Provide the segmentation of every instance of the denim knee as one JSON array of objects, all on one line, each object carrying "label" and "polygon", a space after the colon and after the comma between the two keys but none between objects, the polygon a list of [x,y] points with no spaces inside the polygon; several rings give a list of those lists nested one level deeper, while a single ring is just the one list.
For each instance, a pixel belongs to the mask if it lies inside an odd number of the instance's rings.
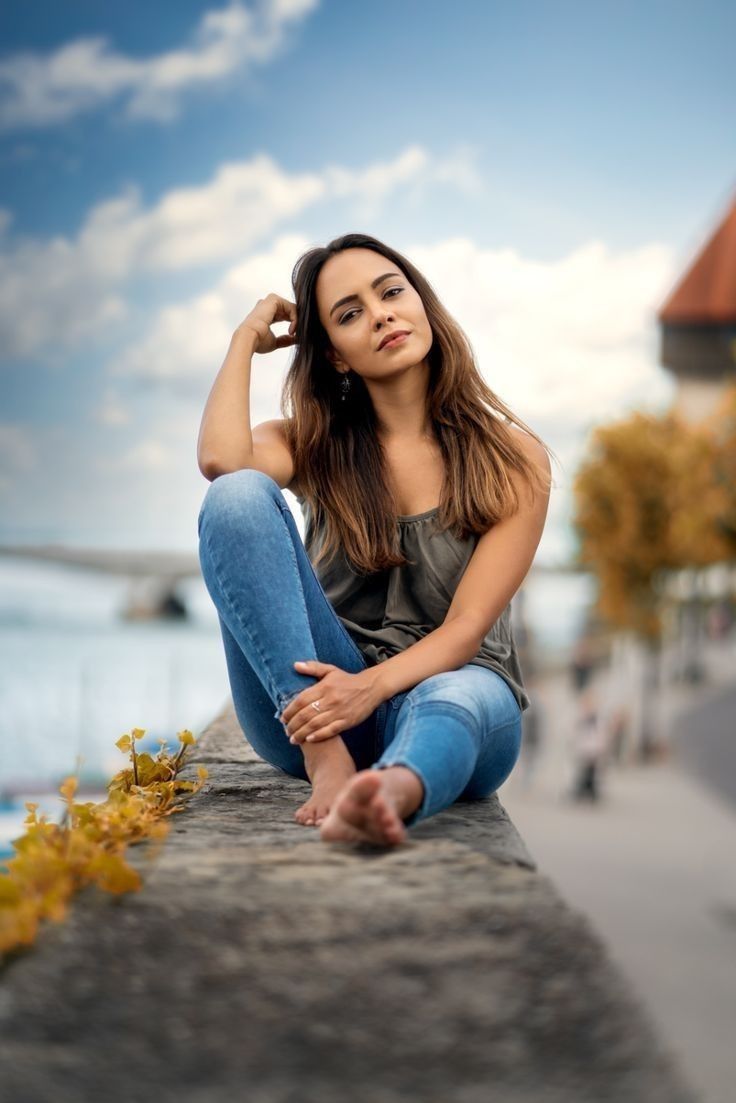
[{"label": "denim knee", "polygon": [[436,701],[472,712],[477,717],[485,717],[489,714],[501,715],[511,709],[511,715],[516,715],[515,702],[508,685],[501,676],[487,668],[469,663],[461,668],[432,675],[418,684],[410,693],[415,705]]},{"label": "denim knee", "polygon": [[412,708],[422,712],[438,707],[442,710],[452,712],[459,716],[476,735],[480,735],[480,716],[482,712],[474,693],[474,671],[469,675],[465,674],[465,669],[448,671],[429,676],[412,689],[409,695]]},{"label": "denim knee", "polygon": [[289,508],[276,481],[265,473],[254,469],[242,469],[219,476],[212,481],[205,495],[198,517],[198,532],[200,536],[204,515],[226,516],[232,512],[243,518],[253,515],[255,506],[270,499],[276,501],[280,498],[287,509]]}]

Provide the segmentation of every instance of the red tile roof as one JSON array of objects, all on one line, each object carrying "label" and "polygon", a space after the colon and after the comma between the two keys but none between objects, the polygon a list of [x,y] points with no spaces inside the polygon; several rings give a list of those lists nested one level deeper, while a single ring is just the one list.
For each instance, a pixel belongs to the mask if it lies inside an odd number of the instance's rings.
[{"label": "red tile roof", "polygon": [[736,321],[736,199],[727,214],[661,308],[658,315],[660,321],[666,323],[728,323]]}]

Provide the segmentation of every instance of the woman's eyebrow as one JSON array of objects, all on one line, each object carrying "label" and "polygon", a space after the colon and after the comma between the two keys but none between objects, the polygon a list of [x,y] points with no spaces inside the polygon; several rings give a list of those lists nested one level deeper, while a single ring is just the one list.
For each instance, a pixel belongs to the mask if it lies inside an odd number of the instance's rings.
[{"label": "woman's eyebrow", "polygon": [[[400,272],[389,272],[375,278],[371,284],[371,288],[375,288],[384,280],[397,276],[401,278]],[[354,293],[339,300],[334,304],[329,313],[331,315],[338,307],[356,299],[358,295]]]}]

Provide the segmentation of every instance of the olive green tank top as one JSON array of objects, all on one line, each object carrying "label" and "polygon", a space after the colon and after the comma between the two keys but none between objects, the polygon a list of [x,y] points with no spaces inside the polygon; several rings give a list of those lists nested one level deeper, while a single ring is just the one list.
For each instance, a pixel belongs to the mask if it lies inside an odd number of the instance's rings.
[{"label": "olive green tank top", "polygon": [[[410,563],[365,575],[356,574],[342,550],[330,563],[322,562],[314,571],[338,617],[371,667],[401,652],[442,624],[455,592],[479,539],[477,533],[462,541],[440,528],[437,521],[439,510],[435,508],[422,514],[397,517],[401,548]],[[522,710],[531,703],[524,687],[511,624],[511,606],[510,602],[485,637],[477,654],[470,662],[493,670],[507,682]],[[321,546],[321,533],[316,531],[312,512],[305,499],[296,494],[305,522],[304,544],[311,562]]]}]

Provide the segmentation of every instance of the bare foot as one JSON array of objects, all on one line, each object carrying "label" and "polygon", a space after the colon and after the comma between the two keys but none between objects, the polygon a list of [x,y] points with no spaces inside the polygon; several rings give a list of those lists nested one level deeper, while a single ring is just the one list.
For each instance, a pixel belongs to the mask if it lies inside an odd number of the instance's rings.
[{"label": "bare foot", "polygon": [[312,793],[309,799],[295,811],[294,818],[301,824],[307,826],[319,826],[328,814],[338,794],[344,787],[347,781],[355,775],[356,769],[354,761],[342,739],[338,736],[329,740],[311,745],[301,744],[304,754],[306,771],[312,785]]},{"label": "bare foot", "polygon": [[417,775],[406,767],[397,766],[379,770],[362,770],[349,780],[335,801],[331,811],[322,824],[320,831],[321,838],[326,841],[369,842],[378,845],[390,846],[397,845],[405,840],[407,832],[402,820],[418,808],[423,798],[423,786]]}]

